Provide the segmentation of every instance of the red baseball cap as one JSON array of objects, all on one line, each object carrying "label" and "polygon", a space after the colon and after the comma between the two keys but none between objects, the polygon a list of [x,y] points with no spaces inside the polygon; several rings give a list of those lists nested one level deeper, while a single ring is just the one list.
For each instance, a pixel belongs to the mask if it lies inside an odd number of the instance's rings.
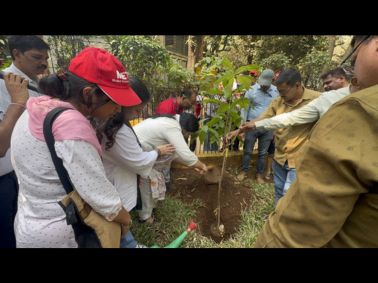
[{"label": "red baseball cap", "polygon": [[128,76],[125,68],[119,60],[113,55],[104,49],[93,47],[88,47],[84,49],[71,60],[68,70],[72,73],[92,83],[94,83],[114,102],[122,106],[132,106],[140,104],[142,101],[129,85]]}]

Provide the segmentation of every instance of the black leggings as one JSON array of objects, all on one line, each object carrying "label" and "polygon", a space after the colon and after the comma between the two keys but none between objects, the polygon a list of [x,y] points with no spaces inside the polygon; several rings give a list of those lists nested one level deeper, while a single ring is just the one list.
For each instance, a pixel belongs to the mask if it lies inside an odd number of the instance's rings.
[{"label": "black leggings", "polygon": [[13,170],[12,172],[9,173],[0,177],[0,241],[0,248],[16,248],[16,241],[14,231],[14,221],[17,210],[18,186],[17,178]]}]

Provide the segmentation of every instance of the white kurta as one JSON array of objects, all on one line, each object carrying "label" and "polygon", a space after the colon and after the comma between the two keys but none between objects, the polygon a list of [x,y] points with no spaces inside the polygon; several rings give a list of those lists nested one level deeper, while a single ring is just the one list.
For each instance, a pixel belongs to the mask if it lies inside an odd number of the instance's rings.
[{"label": "white kurta", "polygon": [[[158,155],[155,150],[149,151],[144,151],[138,144],[135,136],[131,129],[124,124],[117,133],[114,145],[108,150],[104,150],[103,161],[106,173],[109,180],[113,183],[120,195],[124,207],[129,211],[136,206],[137,196],[137,174],[138,174],[145,178],[149,175]],[[104,140],[103,147],[104,149],[105,142]]]},{"label": "white kurta", "polygon": [[174,156],[167,159],[162,158],[163,162],[159,166],[159,163],[156,164],[152,173],[148,180],[141,180],[141,193],[143,208],[139,212],[140,219],[145,220],[151,217],[153,208],[156,206],[156,200],[164,199],[166,190],[165,183],[169,177],[169,169],[173,158],[187,166],[192,166],[198,162],[198,158],[189,148],[183,137],[181,127],[178,121],[180,115],[176,115],[176,119],[166,117],[150,118],[143,121],[135,126],[134,129],[144,149],[149,150],[160,145],[170,143],[175,147],[175,152]]},{"label": "white kurta", "polygon": [[187,166],[191,166],[195,165],[198,161],[198,157],[191,151],[182,134],[181,126],[177,120],[179,115],[176,115],[177,119],[166,117],[150,118],[143,121],[135,126],[134,125],[134,129],[142,145],[145,150],[151,150],[157,146],[169,143],[175,147],[175,159],[180,162]]},{"label": "white kurta", "polygon": [[[55,169],[46,143],[35,138],[30,132],[28,125],[28,114],[26,110],[21,116],[14,129],[11,141],[11,160],[20,184],[18,202],[18,210],[14,224],[17,247],[38,248],[50,248],[77,247],[72,227],[66,224],[65,213],[58,203],[66,194]],[[107,180],[100,156],[94,147],[85,141],[76,140],[56,141],[55,146],[58,157],[62,158],[64,166],[67,170],[72,182],[83,199],[99,213],[111,220],[117,215],[122,207],[120,197],[112,184]]]}]

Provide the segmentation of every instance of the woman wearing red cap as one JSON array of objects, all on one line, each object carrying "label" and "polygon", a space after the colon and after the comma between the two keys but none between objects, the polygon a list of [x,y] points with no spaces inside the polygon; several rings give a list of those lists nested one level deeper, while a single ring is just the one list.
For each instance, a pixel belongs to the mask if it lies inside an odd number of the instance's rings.
[{"label": "woman wearing red cap", "polygon": [[[129,121],[138,117],[140,112],[150,100],[150,93],[144,84],[138,79],[130,76],[129,81],[130,85],[142,101],[139,105],[128,107],[122,107],[122,111],[118,113],[106,122],[103,127],[98,127],[99,136],[101,136],[102,144],[104,150],[103,159],[104,167],[108,178],[115,186],[120,195],[124,207],[129,211],[135,209],[141,209],[141,200],[138,188],[139,177],[147,178],[154,166],[157,159],[162,156],[172,155],[175,151],[175,147],[168,143],[157,146],[154,150],[148,151],[144,151]],[[144,247],[135,241],[131,232],[129,232],[121,238],[121,248],[127,248]]]},{"label": "woman wearing red cap", "polygon": [[86,48],[71,61],[68,72],[63,75],[51,75],[42,79],[39,87],[45,95],[29,99],[25,111],[17,122],[12,135],[12,162],[20,183],[20,188],[18,202],[18,210],[15,222],[15,230],[17,247],[34,247],[38,248],[55,247],[77,247],[72,226],[67,224],[65,213],[58,203],[66,194],[55,168],[43,134],[43,123],[46,116],[51,110],[60,107],[70,108],[60,115],[53,123],[52,130],[55,140],[55,149],[58,157],[62,159],[64,165],[75,188],[80,195],[92,208],[110,221],[121,223],[127,227],[132,223],[127,210],[123,207],[119,194],[106,177],[101,158],[102,150],[95,133],[87,118],[94,117],[105,119],[119,109],[118,105],[125,106],[138,105],[141,101],[129,86],[125,69],[119,61],[113,55],[102,49],[96,48]]}]

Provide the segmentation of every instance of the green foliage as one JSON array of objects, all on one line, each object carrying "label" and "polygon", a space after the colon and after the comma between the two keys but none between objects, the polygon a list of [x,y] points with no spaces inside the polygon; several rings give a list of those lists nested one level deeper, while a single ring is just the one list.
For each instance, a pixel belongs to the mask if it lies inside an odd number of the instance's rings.
[{"label": "green foliage", "polygon": [[206,56],[214,56],[223,51],[229,51],[230,49],[230,45],[232,45],[234,41],[235,37],[236,36],[226,35],[214,35],[212,36],[208,36],[205,38],[206,44]]},{"label": "green foliage", "polygon": [[162,71],[167,71],[171,63],[171,59],[167,50],[157,42],[145,36],[107,36],[106,40],[109,44],[111,48],[111,52],[121,60],[125,65],[128,72],[145,81],[147,76],[157,78]]},{"label": "green foliage", "polygon": [[320,76],[324,69],[328,70],[336,67],[337,63],[330,61],[329,56],[326,51],[320,50],[313,48],[312,51],[305,56],[298,66],[299,70],[302,75],[303,82],[306,87],[313,89],[319,89],[321,84]]},{"label": "green foliage", "polygon": [[188,87],[192,86],[194,83],[194,73],[183,67],[179,64],[177,62],[173,61],[168,73],[168,87],[172,89],[177,88],[177,86]]},{"label": "green foliage", "polygon": [[[320,83],[320,76],[324,70],[327,70],[335,67],[342,57],[343,53],[334,55],[332,62],[332,46],[330,50],[330,36],[308,35],[291,35],[257,36],[259,35],[247,36],[206,36],[206,53],[209,57],[213,55],[230,60],[235,66],[239,66],[247,64],[256,63],[260,65],[263,69],[269,68],[276,71],[293,66],[299,69],[303,78],[305,85],[310,88],[319,89]],[[343,45],[343,40],[336,36],[336,45]]]},{"label": "green foliage", "polygon": [[53,66],[54,71],[57,72],[61,70],[67,70],[68,66],[71,59],[84,48],[90,44],[90,36],[79,36],[55,35],[47,37],[47,42],[50,46],[50,50],[51,54],[56,60],[55,64],[57,64]]},{"label": "green foliage", "polygon": [[278,52],[278,53],[273,54],[270,56],[261,60],[261,64],[263,68],[263,69],[270,68],[268,69],[278,70],[286,68],[290,66],[290,61],[289,57],[282,52]]},{"label": "green foliage", "polygon": [[285,54],[289,59],[291,65],[297,65],[312,49],[315,45],[319,50],[326,50],[327,44],[327,40],[325,36],[320,36],[308,35],[304,36],[294,35],[290,36],[284,35],[286,36],[273,35],[275,36],[264,36],[260,43],[260,47],[257,53],[257,61],[261,62],[262,60],[271,56],[274,54],[281,53]]},{"label": "green foliage", "polygon": [[2,69],[6,68],[11,65],[12,62],[11,57],[9,53],[7,41],[7,36],[0,36],[0,60],[1,60],[0,64],[0,68]]},{"label": "green foliage", "polygon": [[[254,70],[258,70],[260,66],[254,65],[249,65],[236,68],[232,62],[228,58],[210,57],[205,57],[196,65],[196,74],[199,81],[200,93],[203,96],[205,103],[213,103],[217,105],[216,114],[207,124],[202,126],[199,131],[199,137],[202,144],[207,133],[210,133],[210,142],[220,144],[220,138],[230,131],[231,129],[240,125],[241,120],[238,109],[247,107],[249,103],[248,99],[236,95],[248,90],[254,79],[251,76],[242,74],[244,72]],[[235,89],[235,82],[238,82],[238,87]]]},{"label": "green foliage", "polygon": [[126,67],[127,71],[131,74],[138,77],[145,82],[152,95],[152,102],[156,103],[166,98],[171,94],[177,93],[182,88],[193,85],[194,74],[184,68],[172,59],[168,51],[158,43],[156,37],[148,36],[107,36],[105,39],[110,47],[110,51],[118,57]]}]

